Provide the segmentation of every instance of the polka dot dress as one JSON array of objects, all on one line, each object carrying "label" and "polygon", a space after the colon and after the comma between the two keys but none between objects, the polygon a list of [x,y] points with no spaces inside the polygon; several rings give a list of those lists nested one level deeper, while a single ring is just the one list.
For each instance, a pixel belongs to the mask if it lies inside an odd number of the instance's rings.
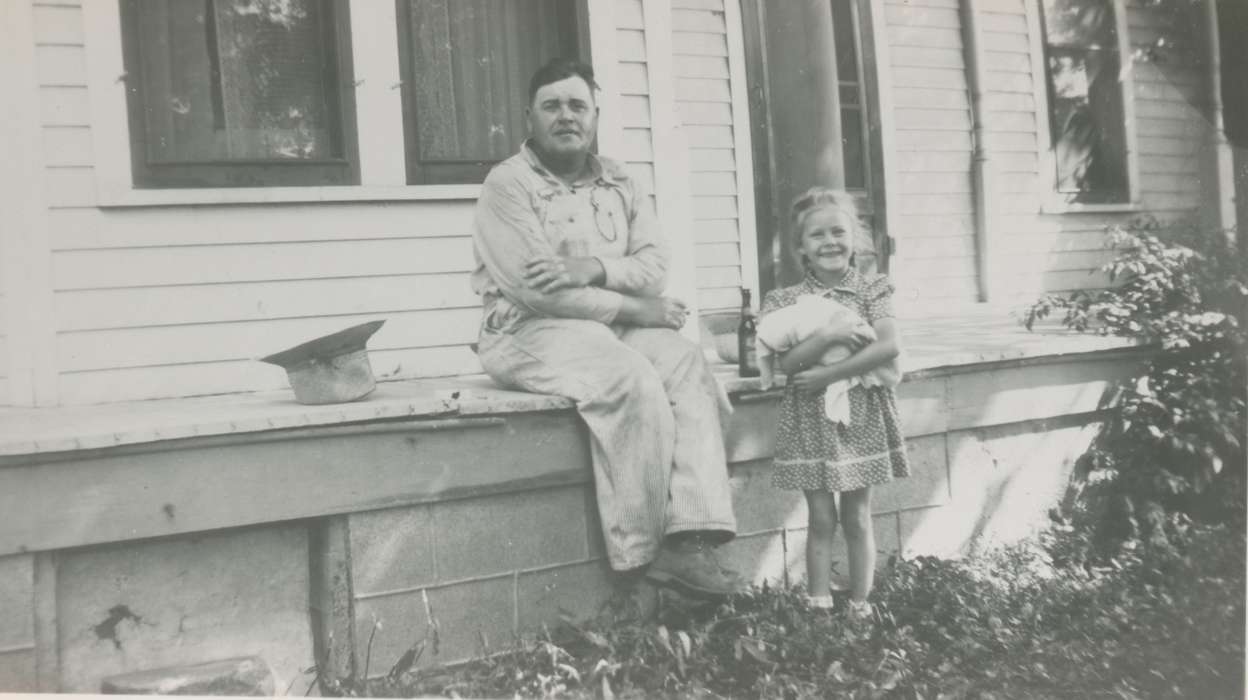
[{"label": "polka dot dress", "polygon": [[[910,475],[894,390],[887,387],[864,387],[856,385],[849,390],[850,418],[848,425],[834,423],[825,417],[823,393],[803,397],[791,385],[786,388],[780,404],[773,477],[773,484],[778,488],[794,490],[851,491]],[[793,303],[802,295],[818,293],[857,311],[869,325],[879,319],[892,317],[891,301],[893,286],[884,275],[864,275],[851,268],[839,285],[829,288],[809,273],[799,284],[769,292],[762,306],[762,316]]]}]

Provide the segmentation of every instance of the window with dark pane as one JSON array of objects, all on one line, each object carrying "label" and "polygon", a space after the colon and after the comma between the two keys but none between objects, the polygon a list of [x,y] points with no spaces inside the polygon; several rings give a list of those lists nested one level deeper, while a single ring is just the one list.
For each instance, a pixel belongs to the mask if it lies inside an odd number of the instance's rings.
[{"label": "window with dark pane", "polygon": [[1129,201],[1126,135],[1121,60],[1113,0],[1043,0],[1046,69],[1055,169],[1055,188],[1070,201],[1085,203],[1119,203]]},{"label": "window with dark pane", "polygon": [[135,184],[142,187],[252,186],[316,184],[348,184],[359,181],[348,139],[347,103],[342,86],[350,82],[345,3],[328,0],[124,0],[122,9]]},{"label": "window with dark pane", "polygon": [[525,138],[528,79],[548,59],[561,56],[588,59],[580,35],[579,0],[398,0],[408,183],[480,183],[492,165],[516,153]]},{"label": "window with dark pane", "polygon": [[853,12],[853,0],[831,0],[841,114],[841,126],[845,183],[848,189],[866,189],[868,181],[868,167],[864,89],[858,56],[857,24]]}]

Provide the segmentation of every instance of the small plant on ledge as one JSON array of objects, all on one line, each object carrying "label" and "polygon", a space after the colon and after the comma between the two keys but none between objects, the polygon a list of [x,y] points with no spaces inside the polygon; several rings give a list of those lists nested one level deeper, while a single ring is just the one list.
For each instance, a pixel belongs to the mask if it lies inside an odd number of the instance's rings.
[{"label": "small plant on ledge", "polygon": [[1037,321],[1061,312],[1063,324],[1071,329],[1132,337],[1157,349],[1148,362],[1123,390],[1096,443],[1083,457],[1073,490],[1076,511],[1100,520],[1100,531],[1118,544],[1142,536],[1164,541],[1168,528],[1188,517],[1242,521],[1244,512],[1246,352],[1246,326],[1248,319],[1248,261],[1235,247],[1234,237],[1188,223],[1164,228],[1155,218],[1147,217],[1108,230],[1108,245],[1116,254],[1102,269],[1112,282],[1109,288],[1045,296],[1027,310],[1023,324],[1030,330]]}]

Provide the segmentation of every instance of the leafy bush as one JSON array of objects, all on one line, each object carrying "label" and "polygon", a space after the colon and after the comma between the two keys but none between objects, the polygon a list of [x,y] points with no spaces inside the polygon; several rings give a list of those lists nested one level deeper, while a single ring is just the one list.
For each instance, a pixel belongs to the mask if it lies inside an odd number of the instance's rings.
[{"label": "leafy bush", "polygon": [[[1104,489],[1129,497],[1119,508],[1133,521],[1142,509],[1155,522],[1159,512],[1180,510],[1192,514],[1242,517],[1244,471],[1246,314],[1248,310],[1248,267],[1229,236],[1188,225],[1164,229],[1151,217],[1109,232],[1109,243],[1117,255],[1103,267],[1113,284],[1110,288],[1042,298],[1028,309],[1024,323],[1030,329],[1036,321],[1061,311],[1063,324],[1078,331],[1092,330],[1137,338],[1158,348],[1148,365],[1121,394],[1119,405],[1092,451],[1085,458],[1085,465]],[[1125,533],[1133,533],[1138,524],[1132,521]],[[1209,489],[1216,480],[1223,488]]]},{"label": "leafy bush", "polygon": [[505,654],[451,668],[402,669],[368,683],[330,686],[343,694],[411,696],[626,698],[672,697],[889,698],[1243,697],[1244,533],[1222,526],[1188,526],[1178,529],[1173,547],[1127,549],[1095,566],[1064,555],[1083,550],[1080,532],[1060,527],[1042,541],[959,561],[924,558],[890,563],[875,592],[876,618],[868,623],[852,622],[838,614],[808,609],[800,589],[758,589],[717,606],[669,598],[654,621],[622,623],[609,615],[587,624],[568,623]]}]

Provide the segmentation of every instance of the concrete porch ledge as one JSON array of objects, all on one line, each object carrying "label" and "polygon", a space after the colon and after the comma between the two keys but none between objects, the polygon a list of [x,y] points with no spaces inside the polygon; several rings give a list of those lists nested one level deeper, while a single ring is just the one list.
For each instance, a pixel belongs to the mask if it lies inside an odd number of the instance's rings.
[{"label": "concrete porch ledge", "polygon": [[[31,456],[99,449],[189,438],[250,434],[268,431],[405,419],[425,419],[572,409],[572,402],[563,398],[501,390],[483,375],[384,382],[365,400],[346,404],[307,406],[296,403],[290,390],[51,408],[0,407],[0,465],[27,462]],[[1060,357],[1135,346],[1130,339],[1077,333],[1051,327],[1030,333],[997,309],[970,309],[951,316],[902,319],[906,381],[968,370],[981,363]],[[731,395],[758,391],[758,380],[738,378],[730,365],[719,365],[718,374]]]}]

